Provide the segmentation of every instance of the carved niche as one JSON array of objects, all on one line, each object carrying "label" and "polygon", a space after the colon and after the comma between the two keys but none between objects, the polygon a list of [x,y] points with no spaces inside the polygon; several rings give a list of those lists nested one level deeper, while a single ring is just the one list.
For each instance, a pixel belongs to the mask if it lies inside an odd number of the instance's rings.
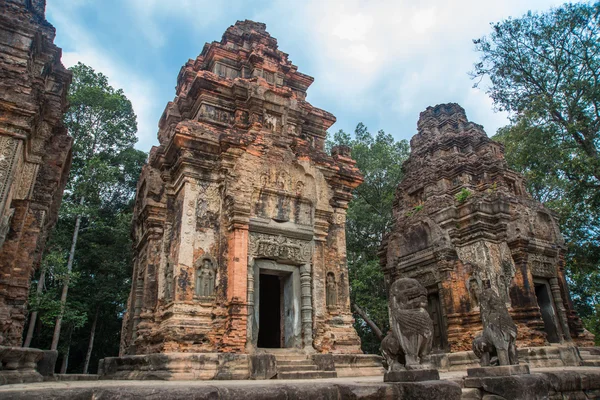
[{"label": "carved niche", "polygon": [[337,286],[335,276],[333,272],[328,272],[326,278],[326,306],[331,310],[337,308]]},{"label": "carved niche", "polygon": [[291,222],[302,225],[312,225],[313,204],[305,196],[306,183],[300,178],[291,175],[286,171],[279,171],[275,168],[269,168],[260,175],[257,187],[255,187],[252,199],[252,216],[272,219],[278,222]]},{"label": "carved niche", "polygon": [[300,264],[309,263],[311,259],[312,251],[312,246],[310,241],[288,238],[281,235],[273,235],[251,232],[249,242],[249,254],[254,258],[265,258],[292,262]]},{"label": "carved niche", "polygon": [[268,130],[272,131],[273,132],[277,132],[281,127],[281,121],[280,117],[277,116],[269,113],[265,113],[264,116],[264,127]]},{"label": "carved niche", "polygon": [[216,281],[216,264],[213,258],[209,256],[204,256],[196,262],[195,283],[195,294],[199,297],[209,297],[214,296]]},{"label": "carved niche", "polygon": [[221,199],[220,191],[217,185],[202,181],[198,181],[198,194],[196,208],[196,229],[211,228],[215,226],[218,222]]},{"label": "carved niche", "polygon": [[204,121],[211,122],[220,124],[229,125],[233,123],[235,119],[233,112],[216,107],[215,106],[203,103],[200,107],[198,114],[198,121]]}]

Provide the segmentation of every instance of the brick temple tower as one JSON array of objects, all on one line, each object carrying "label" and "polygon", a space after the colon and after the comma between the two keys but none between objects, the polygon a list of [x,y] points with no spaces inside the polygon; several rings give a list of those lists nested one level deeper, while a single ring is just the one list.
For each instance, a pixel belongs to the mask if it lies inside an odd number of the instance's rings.
[{"label": "brick temple tower", "polygon": [[21,346],[26,314],[26,305],[32,275],[39,264],[48,234],[56,221],[71,163],[71,149],[72,141],[61,121],[67,106],[67,94],[72,75],[61,63],[61,49],[54,45],[55,29],[45,18],[45,0],[7,0],[0,2],[0,346]]},{"label": "brick temple tower", "polygon": [[[134,216],[135,263],[128,309],[123,324],[120,363],[128,363],[128,355],[202,353],[206,361],[209,354],[241,354],[264,353],[263,349],[287,349],[306,354],[360,354],[360,341],[352,325],[346,257],[345,225],[346,209],[353,189],[363,181],[347,148],[337,147],[329,155],[325,151],[326,130],[335,122],[335,116],[308,103],[304,98],[313,78],[299,72],[260,23],[242,21],[227,29],[221,41],[207,44],[197,58],[186,63],[177,77],[176,98],[168,104],[159,123],[159,146],[152,149],[139,181]],[[118,368],[115,360],[105,362],[105,370]],[[244,365],[235,376],[244,377]]]},{"label": "brick temple tower", "polygon": [[481,126],[467,120],[464,109],[456,104],[443,104],[425,109],[420,115],[417,134],[411,139],[411,155],[404,165],[405,175],[397,190],[394,208],[394,225],[382,248],[381,263],[388,283],[400,277],[417,278],[429,291],[429,309],[435,325],[434,346],[443,351],[470,350],[473,336],[482,329],[479,312],[478,295],[482,288],[491,287],[504,299],[519,330],[518,345],[523,346],[542,346],[548,343],[574,342],[583,345],[591,344],[591,337],[574,311],[564,274],[564,260],[565,246],[554,214],[532,198],[526,191],[522,175],[508,169],[501,144],[489,139]]}]

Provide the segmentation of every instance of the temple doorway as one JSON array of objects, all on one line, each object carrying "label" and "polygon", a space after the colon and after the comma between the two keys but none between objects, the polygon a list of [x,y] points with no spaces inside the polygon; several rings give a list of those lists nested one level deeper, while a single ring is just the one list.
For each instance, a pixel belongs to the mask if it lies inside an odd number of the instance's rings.
[{"label": "temple doorway", "polygon": [[259,324],[258,347],[263,348],[281,348],[282,337],[281,332],[282,313],[281,300],[281,284],[279,276],[260,273],[260,287]]},{"label": "temple doorway", "polygon": [[257,260],[255,265],[254,316],[255,320],[253,325],[257,332],[255,345],[259,348],[287,348],[302,347],[302,337],[300,315],[300,284],[298,267],[279,263],[269,260]]},{"label": "temple doorway", "polygon": [[560,336],[557,325],[557,320],[549,285],[545,280],[535,280],[535,293],[542,317],[544,325],[544,330],[547,335],[547,340],[551,343],[560,343]]},{"label": "temple doorway", "polygon": [[433,352],[445,352],[447,344],[445,337],[445,327],[443,323],[442,313],[441,311],[439,295],[437,291],[428,293],[428,311],[431,318],[433,322],[434,331],[433,338],[433,344],[432,346]]}]

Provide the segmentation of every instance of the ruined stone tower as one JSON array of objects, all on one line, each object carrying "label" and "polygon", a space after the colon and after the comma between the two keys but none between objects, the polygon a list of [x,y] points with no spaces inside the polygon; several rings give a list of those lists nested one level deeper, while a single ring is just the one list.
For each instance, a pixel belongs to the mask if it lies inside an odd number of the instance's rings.
[{"label": "ruined stone tower", "polygon": [[62,123],[62,117],[67,105],[66,97],[72,74],[61,65],[61,49],[54,45],[55,29],[45,18],[45,0],[5,0],[0,2],[0,346],[21,346],[26,313],[26,304],[31,277],[39,264],[47,236],[56,220],[70,166],[72,141]]},{"label": "ruined stone tower", "polygon": [[470,350],[473,337],[481,328],[478,297],[483,288],[490,287],[505,301],[518,328],[518,343],[522,346],[539,346],[551,342],[574,341],[579,344],[589,344],[591,335],[583,329],[580,319],[575,314],[564,275],[564,244],[554,214],[528,195],[521,175],[508,169],[501,144],[489,139],[481,126],[468,121],[463,108],[456,104],[443,104],[425,109],[420,115],[417,134],[411,139],[411,155],[404,165],[405,175],[397,190],[394,206],[394,225],[382,248],[381,262],[388,284],[401,277],[410,277],[418,280],[429,290],[429,310],[435,325],[435,348],[446,351]]},{"label": "ruined stone tower", "polygon": [[360,353],[360,341],[352,325],[345,248],[345,216],[352,189],[363,181],[347,148],[335,148],[330,156],[324,149],[326,130],[336,121],[334,116],[305,102],[306,91],[314,79],[301,73],[277,47],[277,41],[266,32],[264,24],[244,20],[227,29],[221,41],[206,44],[200,56],[187,62],[178,75],[175,100],[167,105],[159,124],[159,146],[152,149],[139,181],[134,216],[135,260],[131,293],[122,331],[121,355],[181,352],[190,353],[254,353],[261,348],[287,348],[312,353]]}]

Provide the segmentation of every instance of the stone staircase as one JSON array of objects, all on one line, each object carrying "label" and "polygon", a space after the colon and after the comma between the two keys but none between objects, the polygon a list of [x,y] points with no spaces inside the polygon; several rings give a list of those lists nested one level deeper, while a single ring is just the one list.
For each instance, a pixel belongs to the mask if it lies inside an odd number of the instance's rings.
[{"label": "stone staircase", "polygon": [[308,379],[331,378],[337,378],[337,372],[320,370],[311,357],[305,354],[297,352],[293,352],[289,351],[268,351],[275,355],[277,367],[277,379]]},{"label": "stone staircase", "polygon": [[582,360],[582,366],[595,367],[600,367],[600,347],[579,347],[579,354]]}]

